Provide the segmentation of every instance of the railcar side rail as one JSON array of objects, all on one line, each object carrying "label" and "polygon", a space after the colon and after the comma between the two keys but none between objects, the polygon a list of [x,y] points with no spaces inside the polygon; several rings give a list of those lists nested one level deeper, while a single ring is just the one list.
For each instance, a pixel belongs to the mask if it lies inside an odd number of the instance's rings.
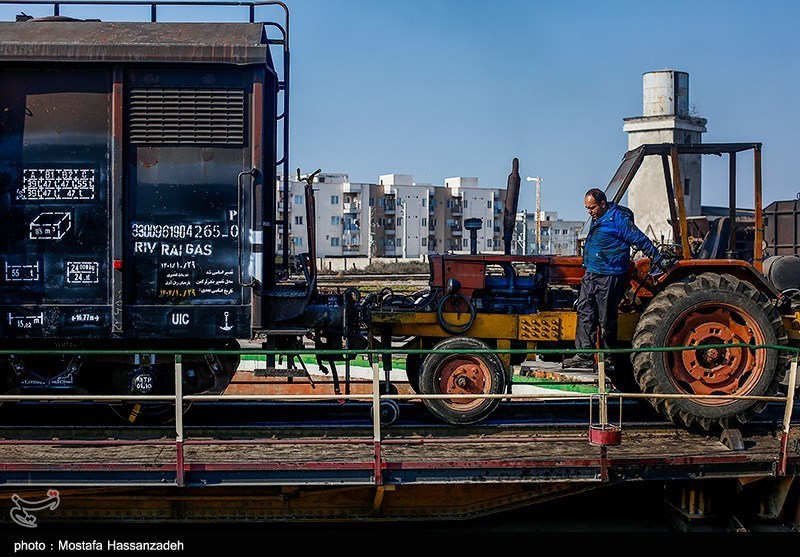
[{"label": "railcar side rail", "polygon": [[[154,354],[175,354],[174,395],[95,395],[9,394],[0,396],[0,402],[109,402],[168,403],[174,405],[174,429],[169,439],[11,439],[6,433],[0,442],[5,448],[16,447],[23,452],[16,460],[0,459],[0,486],[37,485],[161,485],[190,486],[227,485],[381,485],[434,482],[613,481],[634,477],[754,477],[795,475],[800,464],[798,431],[792,429],[795,388],[789,388],[786,396],[696,395],[623,393],[606,389],[604,356],[599,354],[597,393],[528,393],[443,395],[387,394],[381,390],[378,357],[383,354],[429,353],[423,350],[355,350],[292,351],[238,350],[216,352],[220,354],[259,355],[365,355],[371,362],[371,392],[351,394],[245,394],[183,395],[182,362],[185,355],[207,353],[199,351],[172,352],[152,350]],[[227,432],[223,438],[192,438],[185,427],[184,405],[194,401],[340,401],[366,401],[376,410],[387,400],[404,401],[432,399],[491,398],[532,402],[570,399],[586,403],[586,421],[579,427],[507,433],[488,426],[483,434],[480,425],[469,427],[470,434],[461,433],[458,426],[447,427],[445,434],[434,438],[400,434],[381,425],[380,412],[371,412],[372,436],[352,436],[345,430],[325,429],[301,437],[279,438],[252,438]],[[750,448],[725,447],[716,439],[677,428],[651,437],[624,422],[622,401],[646,398],[742,399],[784,404],[779,438],[776,432],[755,432],[747,437]],[[791,353],[788,385],[796,385],[799,349],[760,344],[749,348],[784,350]],[[73,460],[48,458],[68,446],[77,454]],[[83,350],[82,355],[134,354],[130,351]],[[619,421],[609,419],[609,403],[614,401],[619,409]],[[693,347],[651,348],[655,351],[677,351]],[[0,355],[24,355],[26,351],[2,350]],[[572,353],[576,350],[538,350],[553,354]],[[491,350],[498,353],[530,353],[526,350]],[[24,448],[44,450],[25,457]],[[141,456],[127,462],[126,458],[137,451],[143,451]],[[623,431],[636,442],[630,444],[622,436]],[[636,349],[620,349],[609,352],[630,353]],[[81,450],[88,456],[81,461]]]}]

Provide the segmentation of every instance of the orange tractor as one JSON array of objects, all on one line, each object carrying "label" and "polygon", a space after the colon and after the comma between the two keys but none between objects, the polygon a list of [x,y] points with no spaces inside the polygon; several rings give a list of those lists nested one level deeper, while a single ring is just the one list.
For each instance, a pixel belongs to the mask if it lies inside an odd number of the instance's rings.
[{"label": "orange tractor", "polygon": [[[676,260],[666,272],[652,272],[647,258],[630,262],[630,287],[619,311],[619,346],[644,349],[617,359],[611,379],[619,390],[658,394],[770,396],[777,393],[786,374],[789,358],[779,347],[800,341],[800,315],[784,283],[778,287],[764,274],[761,196],[761,144],[755,143],[683,145],[675,144],[644,145],[627,152],[606,191],[609,201],[620,202],[646,157],[661,157],[670,209],[669,220],[676,243],[661,246],[662,254]],[[404,349],[429,349],[429,353],[407,355],[406,370],[411,387],[421,394],[498,394],[510,392],[513,366],[524,360],[525,354],[507,349],[523,349],[528,355],[544,348],[574,348],[576,317],[573,307],[583,272],[580,257],[512,255],[510,250],[520,185],[516,159],[509,181],[504,218],[505,254],[431,255],[430,290],[411,300],[373,299],[367,309],[372,336],[388,347],[393,339],[405,338]],[[678,159],[683,154],[730,156],[731,208],[729,214],[714,221],[700,244],[691,245],[690,230],[693,224],[686,216]],[[739,426],[764,409],[766,402],[748,399],[650,398],[656,410],[677,424],[709,431]],[[458,425],[484,420],[499,404],[498,398],[424,399],[429,409],[441,419]],[[749,227],[737,222],[735,207],[735,159],[738,153],[753,152],[755,208]],[[752,257],[735,254],[737,230],[752,239]],[[681,351],[648,351],[649,347],[689,347]],[[392,366],[388,358],[383,359],[385,370]]]}]

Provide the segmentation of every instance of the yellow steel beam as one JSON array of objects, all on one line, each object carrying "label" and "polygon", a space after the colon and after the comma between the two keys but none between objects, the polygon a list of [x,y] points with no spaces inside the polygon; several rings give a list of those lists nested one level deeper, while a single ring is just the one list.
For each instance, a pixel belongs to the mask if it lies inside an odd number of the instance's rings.
[{"label": "yellow steel beam", "polygon": [[[530,342],[550,342],[575,340],[577,314],[570,311],[554,311],[525,315],[477,314],[472,326],[462,335],[485,339],[497,339],[518,340]],[[390,327],[393,335],[402,336],[419,336],[437,338],[443,338],[454,336],[440,328],[435,312],[394,312],[392,313],[373,313],[372,318],[373,325]],[[619,340],[628,340],[632,338],[640,314],[620,314],[619,319]],[[468,314],[444,313],[443,318],[452,325],[466,324],[470,318]]]},{"label": "yellow steel beam", "polygon": [[800,312],[796,312],[795,314],[791,315],[786,315],[782,316],[783,323],[786,330],[788,336],[790,340],[800,340]]}]

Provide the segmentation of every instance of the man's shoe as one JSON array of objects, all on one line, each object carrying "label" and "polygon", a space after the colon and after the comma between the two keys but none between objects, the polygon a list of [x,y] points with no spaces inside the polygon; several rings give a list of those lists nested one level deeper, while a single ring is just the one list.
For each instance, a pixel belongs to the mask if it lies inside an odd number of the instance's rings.
[{"label": "man's shoe", "polygon": [[562,363],[562,368],[581,369],[594,369],[595,365],[595,362],[593,358],[588,358],[581,355],[576,355],[566,359]]}]

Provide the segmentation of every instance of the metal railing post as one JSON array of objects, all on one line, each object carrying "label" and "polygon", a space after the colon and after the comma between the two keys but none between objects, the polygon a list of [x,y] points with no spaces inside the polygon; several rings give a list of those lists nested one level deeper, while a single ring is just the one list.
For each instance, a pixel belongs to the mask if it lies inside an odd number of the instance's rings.
[{"label": "metal railing post", "polygon": [[599,406],[599,417],[600,423],[603,427],[608,424],[608,419],[607,396],[605,388],[606,384],[604,353],[600,352],[598,354],[598,384]]},{"label": "metal railing post", "polygon": [[179,487],[184,485],[184,457],[183,446],[184,442],[183,421],[183,403],[182,380],[182,358],[181,354],[175,354],[175,419],[176,441],[176,483]]},{"label": "metal railing post", "polygon": [[790,428],[790,423],[793,410],[795,389],[797,376],[798,360],[798,353],[794,353],[792,357],[789,374],[788,383],[788,389],[783,421],[778,473],[779,476],[785,476],[787,471],[788,443]]},{"label": "metal railing post", "polygon": [[374,357],[372,365],[373,376],[372,380],[373,406],[372,416],[373,422],[374,465],[374,480],[376,485],[382,485],[381,456],[381,442],[380,387],[380,368],[377,357]]}]

